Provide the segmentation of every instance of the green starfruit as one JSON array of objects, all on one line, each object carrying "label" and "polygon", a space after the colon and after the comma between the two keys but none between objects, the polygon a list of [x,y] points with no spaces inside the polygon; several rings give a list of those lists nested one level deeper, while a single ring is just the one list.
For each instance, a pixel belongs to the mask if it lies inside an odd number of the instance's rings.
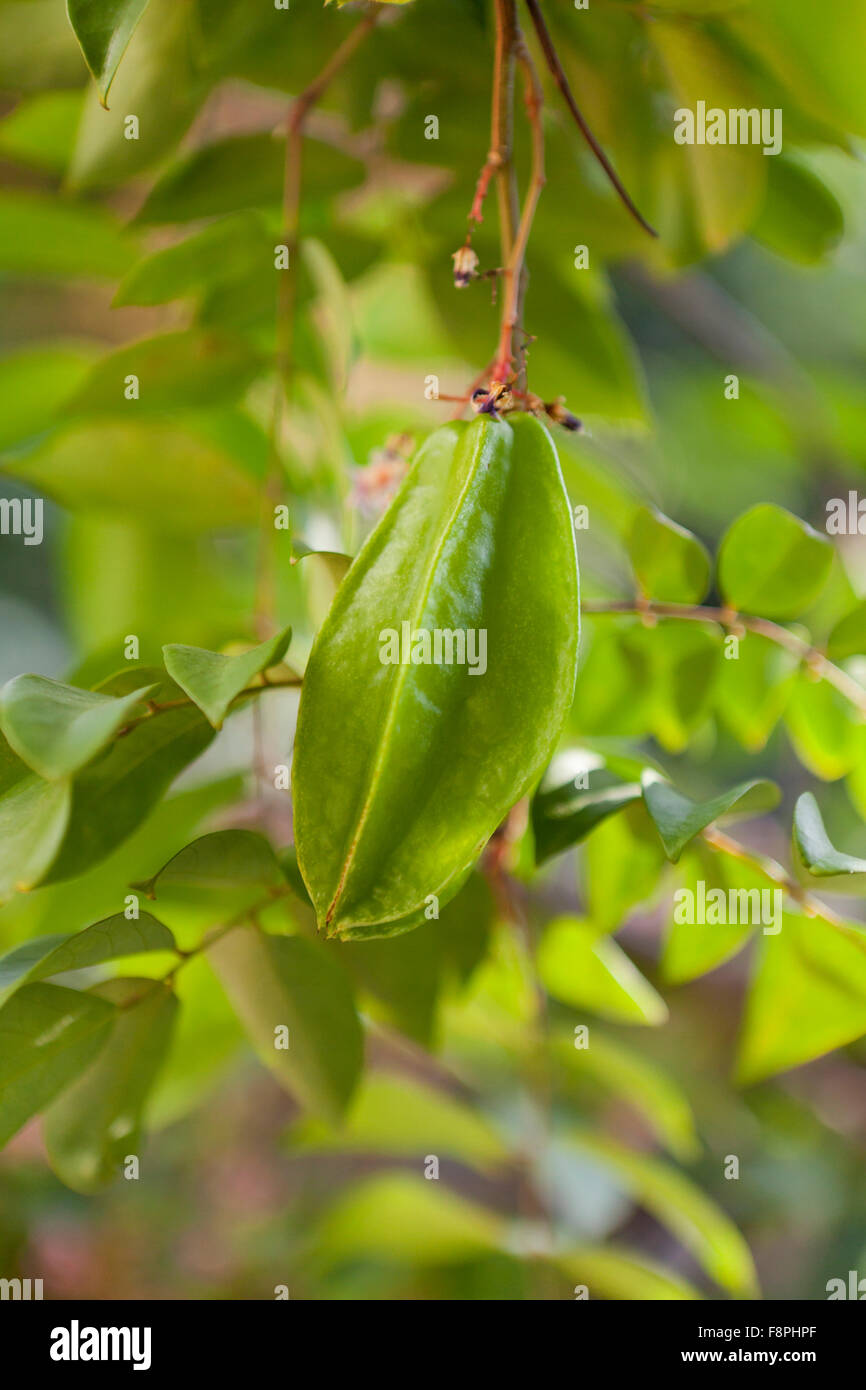
[{"label": "green starfruit", "polygon": [[342,938],[395,935],[419,924],[457,891],[489,838],[513,804],[533,786],[553,752],[573,697],[579,630],[578,575],[572,518],[555,448],[547,429],[530,415],[516,415],[506,422],[485,416],[441,427],[426,441],[400,491],[348,571],[314,645],[305,675],[294,757],[293,780],[298,861],[322,930]]}]

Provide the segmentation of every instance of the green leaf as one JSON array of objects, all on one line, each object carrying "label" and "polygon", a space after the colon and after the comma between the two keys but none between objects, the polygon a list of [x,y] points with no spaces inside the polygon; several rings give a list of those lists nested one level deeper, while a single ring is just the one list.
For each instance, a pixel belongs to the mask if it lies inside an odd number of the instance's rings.
[{"label": "green leaf", "polygon": [[273,256],[273,238],[268,238],[263,220],[254,213],[240,213],[222,218],[179,242],[152,253],[134,265],[121,282],[114,300],[115,306],[160,304],[182,296],[202,292],[222,283],[249,274]]},{"label": "green leaf", "polygon": [[[298,858],[320,922],[331,935],[388,934],[403,929],[431,895],[444,896],[460,881],[508,809],[529,789],[549,759],[573,694],[578,626],[577,579],[572,522],[554,447],[536,419],[518,416],[512,425],[485,419],[438,429],[418,455],[403,488],[353,564],[317,639],[304,676],[293,772]],[[435,630],[449,639],[463,632],[465,664],[447,662],[461,650],[442,641],[442,664],[402,664],[397,648],[402,634],[425,633],[431,659]]]},{"label": "green leaf", "polygon": [[131,885],[144,891],[152,898],[157,898],[157,886],[170,894],[178,889],[211,890],[224,896],[233,889],[254,888],[261,894],[284,886],[284,874],[276,855],[267,840],[256,832],[240,829],[229,829],[204,835],[183,848],[149,879]]},{"label": "green leaf", "polygon": [[853,1041],[866,1033],[866,936],[861,929],[786,913],[778,935],[763,935],[748,998],[737,1064],[737,1081],[750,1084],[802,1064]]},{"label": "green leaf", "polygon": [[835,849],[827,835],[817,801],[812,793],[803,793],[796,801],[793,824],[795,845],[808,871],[815,877],[830,877],[838,875],[855,875],[866,874],[866,860],[856,857]]},{"label": "green leaf", "polygon": [[[208,73],[202,52],[202,38],[194,37],[188,7],[173,0],[151,0],[132,38],[126,59],[117,74],[111,92],[111,110],[107,110],[99,90],[88,90],[77,129],[75,147],[67,175],[70,185],[79,189],[109,188],[127,181],[170,156],[200,106],[207,91]],[[132,115],[139,121],[134,138],[129,138],[128,117]]]},{"label": "green leaf", "polygon": [[[741,892],[765,891],[770,881],[739,860],[713,851],[703,841],[695,841],[678,862],[677,883],[661,967],[663,979],[674,984],[684,983],[711,971],[734,955],[746,942],[754,930],[752,910],[740,911],[740,902],[753,903],[754,899],[740,899]],[[705,905],[705,921],[695,920],[701,900]],[[711,906],[722,902],[726,904],[724,914]],[[736,901],[737,912],[732,915],[729,904]],[[737,893],[736,899],[731,898],[732,891]]]},{"label": "green leaf", "polygon": [[163,648],[166,669],[175,681],[204,713],[215,728],[220,728],[233,702],[254,678],[280,662],[287,651],[291,638],[291,628],[286,628],[269,640],[240,655],[230,656],[195,647],[171,644]]},{"label": "green leaf", "polygon": [[500,1247],[506,1230],[500,1216],[422,1177],[399,1173],[374,1176],[357,1184],[335,1202],[318,1226],[316,1253],[329,1262],[375,1257],[421,1266],[457,1262]]},{"label": "green leaf", "polygon": [[0,691],[0,728],[14,751],[44,779],[55,781],[69,777],[94,759],[126,723],[154,686],[146,686],[120,698],[80,689],[36,675],[24,675],[13,678]]},{"label": "green leaf", "polygon": [[758,1293],[756,1273],[751,1255],[744,1239],[728,1217],[678,1170],[658,1160],[638,1155],[611,1140],[582,1133],[570,1135],[572,1142],[615,1173],[636,1201],[654,1215],[694,1256],[717,1284],[739,1297],[754,1298]]},{"label": "green leaf", "polygon": [[26,983],[93,966],[125,956],[151,952],[175,951],[176,947],[172,931],[145,911],[136,919],[127,919],[123,913],[118,913],[74,934],[56,934],[27,941],[0,957],[0,998],[4,998]]},{"label": "green leaf", "polygon": [[736,609],[772,618],[790,618],[798,615],[816,598],[829,576],[833,558],[833,548],[829,540],[783,508],[770,504],[759,504],[737,519],[725,534],[720,547],[718,566],[719,583],[726,602]]},{"label": "green leaf", "polygon": [[115,1006],[116,1016],[110,1039],[86,1070],[47,1111],[44,1120],[45,1143],[51,1167],[66,1185],[82,1193],[94,1193],[119,1177],[128,1156],[140,1157],[140,1130],[143,1109],[170,1044],[178,1006],[171,987],[160,981],[130,977],[105,981],[90,991],[90,996],[108,1001]]},{"label": "green leaf", "polygon": [[359,1080],[363,1057],[362,1034],[346,973],[320,945],[298,937],[270,937],[251,925],[233,929],[208,948],[207,954],[262,1061],[303,1105],[332,1121],[340,1118]]},{"label": "green leaf", "polygon": [[100,208],[61,200],[55,193],[50,196],[16,190],[0,192],[0,271],[51,278],[71,277],[104,280],[123,274],[133,260],[133,244],[112,217]]},{"label": "green leaf", "polygon": [[64,428],[31,454],[11,460],[2,468],[68,508],[96,516],[119,516],[169,532],[187,533],[254,524],[260,509],[255,480],[234,454],[233,417],[225,416],[226,438],[220,438],[219,419],[212,414],[209,422],[198,416],[186,422],[143,420],[109,420],[76,424]]},{"label": "green leaf", "polygon": [[67,782],[50,783],[32,774],[0,735],[0,903],[5,902],[17,892],[27,891],[40,882],[55,858],[68,826],[72,793]]},{"label": "green leaf", "polygon": [[855,767],[860,757],[861,726],[845,696],[827,681],[815,679],[809,669],[801,669],[793,686],[785,709],[784,722],[799,760],[815,775],[827,781],[837,780]]},{"label": "green leaf", "polygon": [[489,1123],[465,1103],[419,1082],[417,1078],[378,1075],[370,1078],[356,1096],[340,1128],[333,1131],[314,1118],[304,1121],[290,1133],[293,1148],[395,1156],[416,1160],[421,1166],[428,1154],[447,1157],[471,1166],[488,1168],[505,1160],[507,1150]]},{"label": "green leaf", "polygon": [[574,1286],[585,1285],[591,1297],[612,1300],[648,1301],[663,1300],[698,1300],[702,1296],[686,1280],[640,1253],[608,1246],[571,1246],[554,1256],[554,1262]]},{"label": "green leaf", "polygon": [[82,96],[81,91],[51,91],[38,94],[20,101],[13,111],[0,121],[0,155],[54,173],[62,173],[67,166],[73,147],[76,126],[81,112]]},{"label": "green leaf", "polygon": [[748,632],[737,644],[735,657],[726,655],[718,664],[718,675],[714,692],[714,707],[719,718],[744,748],[753,753],[762,751],[785,709],[799,664],[796,656],[760,634]]},{"label": "green leaf", "polygon": [[73,782],[69,821],[60,849],[43,881],[54,882],[76,875],[103,859],[135,830],[156,806],[175,777],[204,750],[214,737],[213,729],[194,706],[166,710],[134,726],[122,739],[116,740],[101,758],[78,774]]},{"label": "green leaf", "polygon": [[60,410],[74,394],[89,369],[89,354],[83,349],[51,343],[29,347],[0,359],[0,451],[40,434],[53,424]]},{"label": "green leaf", "polygon": [[582,841],[601,822],[641,796],[640,783],[626,782],[603,768],[586,773],[587,787],[579,785],[581,779],[574,779],[556,788],[536,792],[530,809],[535,842],[535,857],[538,864]]},{"label": "green leaf", "polygon": [[0,1009],[0,1147],[30,1118],[41,1110],[91,1062],[107,1041],[116,1012],[112,1005],[91,995],[54,985],[35,983],[18,990]]},{"label": "green leaf", "polygon": [[826,651],[829,659],[834,662],[843,660],[851,656],[866,654],[866,600],[862,600],[857,607],[840,619],[832,630],[828,639]]},{"label": "green leaf", "polygon": [[565,1084],[589,1080],[602,1090],[606,1101],[612,1092],[641,1115],[651,1130],[674,1156],[682,1160],[691,1160],[701,1151],[693,1113],[686,1096],[669,1076],[640,1052],[602,1035],[597,1027],[592,1027],[589,1047],[577,1047],[571,1036],[555,1036],[550,1041],[551,1056],[559,1063]]},{"label": "green leaf", "polygon": [[597,927],[572,917],[558,917],[548,924],[539,944],[537,959],[538,976],[543,986],[554,998],[577,1009],[586,1009],[603,1017],[620,1022],[657,1025],[666,1021],[669,1012],[663,1000],[617,944],[608,937],[600,935]]},{"label": "green leaf", "polygon": [[644,596],[656,600],[689,604],[699,602],[707,592],[710,575],[710,558],[704,546],[688,531],[650,507],[640,507],[636,513],[628,542],[628,552]]},{"label": "green leaf", "polygon": [[636,907],[657,895],[661,871],[665,861],[662,847],[642,801],[635,801],[625,807],[621,813],[604,821],[588,840],[584,853],[583,868],[591,921],[605,930],[616,931]]},{"label": "green leaf", "polygon": [[[242,343],[220,334],[184,331],[141,340],[110,353],[99,360],[66,408],[71,416],[94,414],[168,414],[176,410],[194,410],[217,404],[227,404],[243,392],[258,371],[259,364]],[[126,399],[125,391],[130,375],[137,377],[139,394],[134,400]]]},{"label": "green leaf", "polygon": [[795,261],[810,265],[824,259],[840,241],[845,231],[845,220],[841,206],[828,187],[803,164],[783,155],[769,159],[766,202],[751,229],[752,235],[770,249]]},{"label": "green leaf", "polygon": [[[138,214],[137,221],[143,223],[182,222],[271,205],[278,206],[281,198],[285,164],[285,141],[266,134],[251,134],[220,140],[184,155],[171,165],[157,182]],[[305,163],[305,192],[310,196],[341,191],[362,176],[362,165],[328,144],[310,141],[311,151]]]},{"label": "green leaf", "polygon": [[67,0],[67,11],[70,22],[78,40],[88,67],[96,83],[102,103],[106,106],[109,88],[133,32],[150,0]]},{"label": "green leaf", "polygon": [[717,819],[762,814],[777,804],[780,798],[779,790],[774,784],[762,779],[743,783],[710,800],[698,803],[691,800],[650,771],[642,778],[643,798],[650,816],[658,831],[668,858],[674,862],[678,860],[685,846]]}]

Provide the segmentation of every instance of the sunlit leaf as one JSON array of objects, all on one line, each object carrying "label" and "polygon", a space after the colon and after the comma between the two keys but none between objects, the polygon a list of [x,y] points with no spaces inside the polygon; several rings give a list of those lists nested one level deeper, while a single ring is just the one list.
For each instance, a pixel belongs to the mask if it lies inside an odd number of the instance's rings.
[{"label": "sunlit leaf", "polygon": [[782,508],[769,503],[756,506],[735,521],[723,538],[718,561],[719,583],[726,601],[736,609],[774,618],[789,618],[801,613],[818,594],[829,575],[833,557],[833,548],[828,539]]},{"label": "sunlit leaf", "polygon": [[553,997],[577,1009],[586,1009],[603,1017],[622,1022],[658,1025],[667,1019],[668,1013],[665,1003],[617,943],[588,923],[569,917],[559,917],[548,923],[538,949],[537,966],[540,981]]},{"label": "sunlit leaf", "polygon": [[705,802],[695,802],[653,773],[645,773],[642,781],[643,799],[659,834],[669,859],[676,863],[687,844],[713,822],[726,818],[762,814],[776,805],[781,797],[775,785],[763,779],[743,783]]},{"label": "sunlit leaf", "polygon": [[291,628],[286,628],[272,638],[240,655],[229,655],[171,643],[163,648],[166,669],[177,683],[202,710],[215,728],[220,728],[232,703],[257,676],[279,663],[287,651],[291,638]]},{"label": "sunlit leaf", "polygon": [[43,778],[54,781],[69,777],[92,760],[130,720],[154,687],[143,687],[121,698],[80,689],[39,676],[21,675],[7,683],[0,691],[0,726],[10,745],[21,758]]}]

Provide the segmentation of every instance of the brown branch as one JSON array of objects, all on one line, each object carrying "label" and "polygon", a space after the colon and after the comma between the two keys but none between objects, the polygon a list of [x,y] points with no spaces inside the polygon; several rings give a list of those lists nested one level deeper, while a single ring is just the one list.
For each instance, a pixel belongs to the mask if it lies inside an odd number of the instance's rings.
[{"label": "brown branch", "polygon": [[[515,56],[523,74],[526,107],[532,135],[532,149],[530,179],[516,235],[504,270],[505,286],[499,343],[493,374],[495,379],[504,380],[508,378],[514,357],[514,337],[520,326],[522,305],[526,276],[525,261],[529,238],[538,202],[545,183],[545,155],[541,113],[543,102],[543,91],[528,50],[518,30],[515,40]],[[517,349],[521,354],[517,385],[521,387],[525,369],[521,349]]]},{"label": "brown branch", "polygon": [[539,0],[525,0],[548,67],[565,100],[570,112],[593,153],[628,211],[644,230],[654,237],[659,235],[638,210],[585,119],[576,102],[540,8]]},{"label": "brown branch", "polygon": [[773,858],[747,848],[716,827],[710,827],[702,832],[702,839],[715,851],[726,854],[754,867],[775,883],[811,917],[817,916],[835,926],[845,925],[843,920],[820,900],[814,897]]},{"label": "brown branch", "polygon": [[675,604],[643,600],[585,601],[581,602],[581,612],[589,616],[630,615],[713,623],[727,629],[739,627],[762,636],[782,647],[807,665],[816,675],[835,687],[861,713],[866,715],[866,689],[844,671],[829,661],[823,652],[781,625],[765,618],[740,614],[727,608]]}]

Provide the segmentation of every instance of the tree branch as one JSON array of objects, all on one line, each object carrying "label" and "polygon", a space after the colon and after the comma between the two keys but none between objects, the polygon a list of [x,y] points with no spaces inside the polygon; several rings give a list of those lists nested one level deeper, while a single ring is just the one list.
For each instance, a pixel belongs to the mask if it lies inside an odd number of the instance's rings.
[{"label": "tree branch", "polygon": [[539,0],[525,0],[549,69],[566,102],[568,108],[592,151],[626,208],[643,229],[655,238],[659,235],[638,210],[585,119],[576,102],[541,11]]},{"label": "tree branch", "polygon": [[866,689],[844,671],[829,661],[822,651],[784,627],[766,618],[744,615],[727,608],[684,605],[646,600],[604,601],[589,600],[581,602],[581,613],[590,616],[621,615],[649,616],[681,620],[713,623],[727,629],[739,627],[762,636],[782,647],[807,665],[816,675],[835,687],[861,713],[866,715]]}]

